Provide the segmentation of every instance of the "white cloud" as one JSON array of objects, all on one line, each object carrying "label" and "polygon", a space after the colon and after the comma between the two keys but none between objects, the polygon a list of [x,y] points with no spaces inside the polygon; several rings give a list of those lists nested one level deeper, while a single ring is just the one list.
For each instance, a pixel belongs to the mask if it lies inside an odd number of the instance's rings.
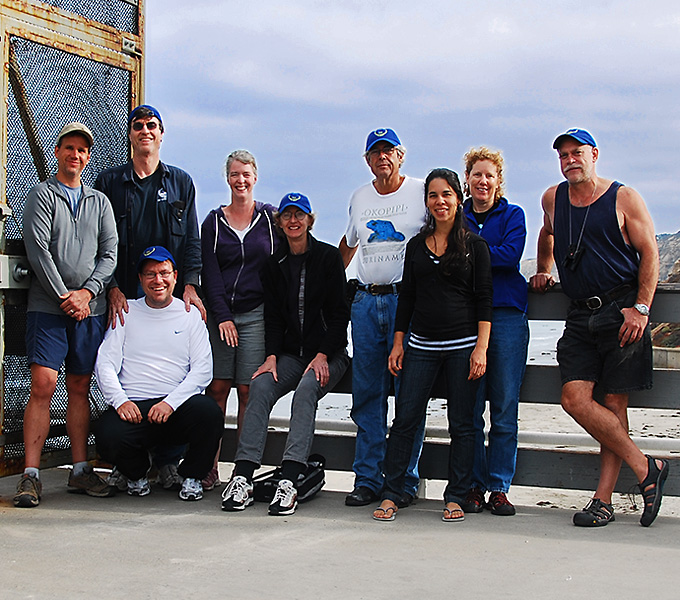
[{"label": "white cloud", "polygon": [[[519,2],[488,0],[462,4],[449,1],[414,2],[405,0],[289,1],[259,0],[255,2],[151,0],[147,3],[147,74],[149,92],[159,95],[184,134],[201,129],[200,144],[192,139],[173,152],[180,156],[185,146],[198,149],[187,153],[187,161],[195,161],[198,174],[206,162],[200,151],[223,156],[232,144],[254,148],[261,155],[273,189],[308,180],[308,191],[323,197],[342,198],[368,174],[360,161],[361,142],[369,128],[390,124],[408,136],[408,174],[444,163],[458,167],[462,153],[473,144],[486,143],[504,149],[515,199],[529,208],[537,203],[537,189],[559,179],[550,146],[555,134],[574,124],[590,127],[605,151],[609,173],[647,188],[650,205],[664,211],[678,197],[676,186],[663,174],[676,171],[679,122],[675,116],[680,88],[680,17],[676,3],[668,0],[642,6],[638,2],[593,0],[557,4],[534,0]],[[636,160],[629,146],[647,160]],[[172,134],[163,142],[174,148]],[[327,192],[329,176],[334,190]],[[657,223],[672,222],[655,216]]]}]

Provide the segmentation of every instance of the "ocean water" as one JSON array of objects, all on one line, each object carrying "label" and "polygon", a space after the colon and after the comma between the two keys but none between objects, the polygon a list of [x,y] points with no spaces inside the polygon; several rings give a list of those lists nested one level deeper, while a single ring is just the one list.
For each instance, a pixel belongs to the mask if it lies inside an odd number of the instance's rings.
[{"label": "ocean water", "polygon": [[[527,364],[544,365],[557,365],[556,356],[556,345],[564,326],[564,321],[530,321],[530,338]],[[330,393],[320,400],[316,418],[346,421],[350,421],[351,396],[347,394],[340,394]],[[281,399],[274,407],[272,415],[283,417],[290,415],[290,404],[292,397],[292,392]],[[428,417],[445,417],[445,403],[440,400],[430,401],[428,408]],[[229,414],[235,415],[236,407],[236,398],[233,391],[228,402],[228,410]],[[393,402],[390,400],[390,411],[389,420],[391,421],[393,414]]]}]

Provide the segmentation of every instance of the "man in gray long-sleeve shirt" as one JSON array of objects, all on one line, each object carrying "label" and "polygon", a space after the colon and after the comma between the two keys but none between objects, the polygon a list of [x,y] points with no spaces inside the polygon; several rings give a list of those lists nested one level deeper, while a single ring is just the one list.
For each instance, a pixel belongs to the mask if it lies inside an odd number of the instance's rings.
[{"label": "man in gray long-sleeve shirt", "polygon": [[56,388],[58,369],[66,361],[66,384],[68,395],[67,430],[71,443],[74,467],[68,482],[69,490],[99,497],[111,496],[115,491],[87,464],[87,441],[90,417],[88,393],[96,354],[106,326],[106,305],[105,288],[114,271],[116,263],[117,234],[112,209],[105,195],[82,184],[81,175],[89,160],[93,137],[91,131],[82,123],[68,123],[59,133],[55,150],[58,166],[57,175],[33,187],[28,195],[24,212],[24,237],[27,255],[34,276],[29,291],[26,333],[27,356],[31,372],[31,390],[24,417],[25,470],[18,484],[14,505],[20,507],[38,506],[42,490],[38,470],[43,445],[49,432],[51,399]]}]

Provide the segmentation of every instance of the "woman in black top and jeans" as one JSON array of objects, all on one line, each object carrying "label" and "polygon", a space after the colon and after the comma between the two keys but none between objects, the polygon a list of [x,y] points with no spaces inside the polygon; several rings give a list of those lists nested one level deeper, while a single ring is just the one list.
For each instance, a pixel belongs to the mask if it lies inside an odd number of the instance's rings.
[{"label": "woman in black top and jeans", "polygon": [[[429,213],[424,229],[408,243],[405,256],[404,273],[397,309],[394,342],[389,359],[390,372],[402,378],[394,419],[389,436],[385,465],[386,482],[381,504],[373,513],[375,520],[393,520],[404,491],[404,477],[412,449],[415,431],[425,415],[430,392],[440,367],[446,379],[449,432],[451,436],[448,483],[444,493],[445,508],[442,519],[447,522],[463,521],[464,515],[460,505],[469,487],[474,453],[473,411],[479,378],[485,373],[492,307],[492,281],[488,247],[484,239],[466,230],[462,207],[462,191],[457,174],[449,169],[434,169],[425,181],[425,200]],[[410,328],[406,350],[403,343]]]}]

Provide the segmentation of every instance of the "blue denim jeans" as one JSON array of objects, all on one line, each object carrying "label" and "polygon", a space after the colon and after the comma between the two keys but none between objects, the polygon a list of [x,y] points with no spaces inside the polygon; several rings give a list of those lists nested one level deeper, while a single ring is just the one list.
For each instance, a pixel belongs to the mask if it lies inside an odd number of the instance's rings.
[{"label": "blue denim jeans", "polygon": [[[397,296],[392,294],[372,295],[363,291],[357,291],[352,306],[351,314],[353,350],[353,378],[352,382],[353,396],[351,416],[358,429],[357,433],[353,468],[355,475],[355,487],[367,487],[379,494],[384,486],[383,465],[386,449],[388,398],[392,376],[388,369],[388,359],[393,343]],[[418,466],[425,429],[425,416],[423,416],[414,437],[403,491],[415,496],[419,485]],[[395,391],[399,389],[402,377],[395,380]]]},{"label": "blue denim jeans", "polygon": [[396,503],[401,498],[407,466],[410,458],[415,437],[426,411],[432,387],[439,370],[443,371],[446,380],[447,410],[448,423],[451,440],[449,452],[448,481],[444,494],[445,502],[462,502],[470,486],[474,453],[475,434],[473,424],[474,409],[480,380],[468,380],[472,348],[449,351],[430,351],[415,349],[407,346],[401,377],[403,378],[397,399],[395,419],[390,430],[385,463],[385,488],[382,499],[389,499]]},{"label": "blue denim jeans", "polygon": [[[518,407],[520,390],[526,367],[529,330],[526,314],[516,308],[502,307],[493,309],[491,334],[487,355],[487,371],[480,383],[475,410],[475,458],[471,485],[485,491],[497,491],[507,493],[515,473],[518,433]],[[488,435],[488,445],[485,446],[484,423],[483,415],[487,399],[490,407],[490,429]]]}]

